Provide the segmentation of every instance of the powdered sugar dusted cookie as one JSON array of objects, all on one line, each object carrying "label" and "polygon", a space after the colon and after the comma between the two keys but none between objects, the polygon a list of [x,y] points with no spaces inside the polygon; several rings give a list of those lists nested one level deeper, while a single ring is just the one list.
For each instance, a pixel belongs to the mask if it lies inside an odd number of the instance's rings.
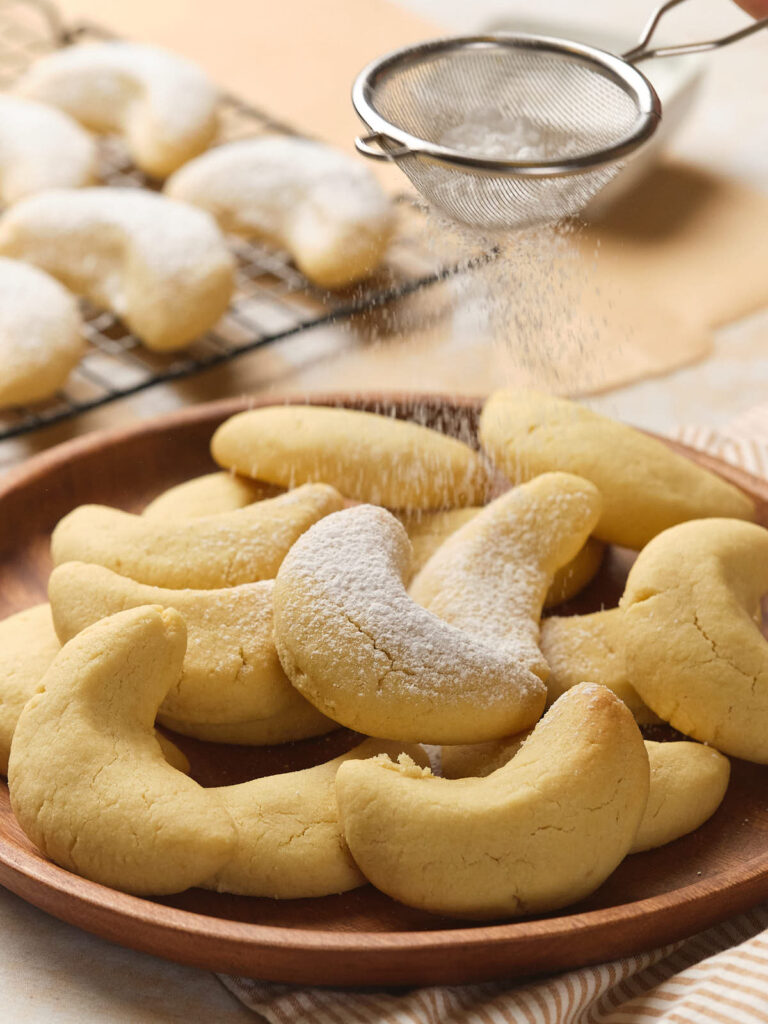
[{"label": "powdered sugar dusted cookie", "polygon": [[114,312],[153,350],[168,350],[183,346],[215,323],[227,307],[232,290],[234,261],[215,222],[205,212],[147,191],[128,188],[90,188],[74,190],[53,190],[21,200],[0,219],[0,252],[32,263],[53,275],[71,290]]},{"label": "powdered sugar dusted cookie", "polygon": [[214,136],[217,126],[217,91],[202,70],[182,57],[157,47],[117,41],[107,41],[63,48],[38,60],[16,85],[20,93],[60,108],[91,130],[123,134],[132,158],[141,169],[154,176],[164,177],[206,148]]},{"label": "powdered sugar dusted cookie", "polygon": [[[461,527],[474,518],[482,509],[478,507],[400,513],[398,517],[406,529],[413,548],[412,570],[415,576],[440,546]],[[546,609],[571,599],[589,584],[599,570],[606,546],[591,536],[572,560],[555,572],[544,603]]]},{"label": "powdered sugar dusted cookie", "polygon": [[317,284],[331,288],[342,287],[368,275],[380,264],[394,224],[391,204],[373,176],[360,160],[317,142],[282,136],[270,136],[237,141],[215,148],[177,171],[166,185],[166,193],[209,210],[226,231],[262,237],[286,248],[304,274]]},{"label": "powdered sugar dusted cookie", "polygon": [[66,114],[45,104],[9,95],[0,95],[0,201],[5,205],[11,204],[26,196],[46,189],[62,187],[81,187],[93,181],[96,159],[95,146],[91,136]]},{"label": "powdered sugar dusted cookie", "polygon": [[551,474],[498,499],[438,550],[414,583],[413,592],[426,607],[416,604],[403,587],[410,570],[410,545],[402,525],[387,511],[367,505],[344,510],[313,526],[293,547],[278,571],[274,594],[275,638],[280,661],[293,684],[320,710],[342,724],[368,734],[435,743],[496,738],[532,725],[543,711],[547,667],[537,645],[539,615],[552,571],[579,550],[599,514],[599,493],[590,483],[564,474]]},{"label": "powdered sugar dusted cookie", "polygon": [[0,257],[0,407],[36,401],[50,396],[61,386],[83,353],[85,346],[80,315],[74,297],[54,279],[42,271],[18,261]]}]

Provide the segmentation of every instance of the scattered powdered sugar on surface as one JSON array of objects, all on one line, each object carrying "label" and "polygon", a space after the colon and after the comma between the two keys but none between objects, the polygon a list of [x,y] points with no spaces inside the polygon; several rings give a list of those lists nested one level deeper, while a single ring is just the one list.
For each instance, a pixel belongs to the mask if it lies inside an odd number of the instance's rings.
[{"label": "scattered powdered sugar on surface", "polygon": [[[363,504],[326,517],[305,533],[291,550],[280,568],[277,585],[290,588],[284,623],[288,631],[298,621],[315,634],[317,646],[328,652],[335,664],[332,674],[340,686],[339,665],[357,671],[362,693],[366,688],[364,674],[372,655],[377,677],[376,688],[407,695],[409,691],[446,701],[468,699],[486,706],[514,703],[518,696],[542,685],[529,666],[534,656],[537,663],[541,661],[540,653],[514,641],[492,643],[454,627],[412,601],[402,582],[410,557],[408,537],[399,522],[383,509]],[[352,623],[361,636],[361,655],[343,631],[334,630],[333,622]]]}]

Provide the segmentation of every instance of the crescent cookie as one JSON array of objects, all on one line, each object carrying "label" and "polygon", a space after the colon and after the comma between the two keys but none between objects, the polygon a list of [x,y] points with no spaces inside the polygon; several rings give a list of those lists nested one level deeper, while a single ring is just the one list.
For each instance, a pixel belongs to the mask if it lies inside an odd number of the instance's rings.
[{"label": "crescent cookie", "polygon": [[[54,629],[50,606],[42,603],[0,621],[0,773],[7,775],[11,742],[18,719],[27,701],[39,690],[42,679],[60,650],[61,645]],[[156,737],[167,761],[180,771],[188,773],[190,768],[187,757],[159,731]]]},{"label": "crescent cookie", "polygon": [[[412,546],[412,571],[415,576],[443,543],[462,526],[474,518],[483,509],[476,507],[403,513],[397,515],[405,528]],[[544,608],[550,608],[574,597],[590,583],[600,568],[606,546],[590,536],[574,558],[555,572],[544,602]]]},{"label": "crescent cookie", "polygon": [[63,648],[43,678],[41,690],[27,703],[19,719],[12,743],[8,777],[13,812],[26,834],[45,855],[61,866],[102,884],[139,894],[175,893],[200,883],[224,866],[236,847],[236,829],[219,799],[167,763],[153,731],[156,708],[181,671],[185,647],[185,626],[178,612],[145,607],[129,610],[88,628]]},{"label": "crescent cookie", "polygon": [[627,675],[642,699],[662,718],[679,731],[732,756],[768,764],[768,646],[753,615],[761,596],[768,591],[768,531],[761,526],[728,519],[709,519],[682,524],[659,535],[641,553],[631,569],[620,605],[624,611]]},{"label": "crescent cookie", "polygon": [[402,903],[436,913],[479,918],[527,914],[553,910],[578,901],[594,891],[629,852],[644,811],[649,789],[648,758],[640,732],[627,708],[610,690],[591,684],[583,684],[567,692],[541,720],[517,754],[506,765],[484,779],[446,780],[411,766],[380,759],[342,764],[336,776],[337,801],[345,838],[358,866],[375,886]]},{"label": "crescent cookie", "polygon": [[19,716],[27,701],[37,690],[41,680],[61,648],[54,628],[49,604],[41,604],[16,613],[0,622],[0,772],[7,775],[9,754],[13,735]]},{"label": "crescent cookie", "polygon": [[671,526],[692,519],[721,516],[750,520],[754,518],[754,503],[746,494],[688,459],[671,451],[665,444],[621,423],[615,422],[573,402],[530,391],[505,390],[494,393],[485,404],[480,421],[480,440],[492,460],[513,482],[529,479],[543,472],[561,470],[575,473],[592,481],[603,494],[604,510],[594,534],[601,540],[639,550],[658,533]]},{"label": "crescent cookie", "polygon": [[96,162],[96,151],[94,141],[77,123],[64,113],[42,103],[8,95],[0,95],[0,203],[10,205],[30,194],[52,188],[75,188],[87,185],[93,180]]},{"label": "crescent cookie", "polygon": [[200,68],[180,56],[157,47],[117,41],[106,41],[62,48],[37,60],[16,84],[17,92],[61,109],[93,131],[122,134],[132,158],[139,168],[156,177],[164,177],[201,152],[210,144],[217,130],[217,91]]},{"label": "crescent cookie", "polygon": [[[533,663],[543,664],[538,645],[542,607],[556,570],[572,561],[585,542],[602,509],[599,492],[589,481],[564,473],[545,474],[498,497],[442,544],[411,582],[409,593],[413,599],[449,623],[480,637],[514,644]],[[546,679],[547,668],[538,671]]]},{"label": "crescent cookie", "polygon": [[274,578],[283,559],[295,540],[318,519],[342,507],[343,499],[333,488],[322,484],[312,484],[235,511],[196,519],[155,520],[100,505],[82,505],[63,518],[53,532],[51,546],[54,565],[75,561],[97,564],[141,583],[168,588],[217,589]]},{"label": "crescent cookie", "polygon": [[723,800],[729,783],[730,765],[728,759],[712,748],[694,742],[678,742],[658,743],[646,741],[651,773],[650,791],[645,812],[630,852],[637,853],[667,844],[697,829],[713,815]]},{"label": "crescent cookie", "polygon": [[382,261],[394,226],[393,206],[372,173],[357,159],[318,142],[280,135],[239,140],[219,146],[185,165],[170,178],[165,187],[166,194],[198,206],[215,216],[224,231],[261,237],[287,250],[300,270],[313,282],[325,288],[342,288],[371,274]]},{"label": "crescent cookie", "polygon": [[143,189],[97,187],[73,190],[55,189],[23,199],[0,218],[0,253],[34,264],[55,277],[70,290],[119,316],[149,349],[164,351],[182,347],[212,326],[226,310],[233,289],[234,261],[215,222],[205,212]]},{"label": "crescent cookie", "polygon": [[568,689],[586,680],[598,682],[616,693],[631,710],[637,722],[642,725],[657,724],[661,721],[641,699],[629,680],[626,663],[624,614],[620,608],[614,608],[590,614],[547,618],[541,622],[540,646],[550,670],[547,680],[548,703],[552,703]]},{"label": "crescent cookie", "polygon": [[270,742],[282,731],[282,740],[298,740],[337,727],[308,704],[289,682],[281,668],[274,645],[272,605],[273,579],[216,590],[172,590],[140,584],[100,566],[70,561],[54,569],[49,581],[49,594],[56,633],[63,644],[95,622],[126,609],[149,604],[177,610],[184,618],[187,629],[187,647],[182,673],[165,698],[157,716],[162,725],[206,740],[208,725],[245,733],[250,728],[253,743]]},{"label": "crescent cookie", "polygon": [[330,483],[350,499],[395,508],[428,509],[476,504],[483,501],[489,484],[486,468],[479,455],[463,442],[417,424],[375,414],[346,409],[304,405],[287,405],[255,409],[235,415],[217,429],[211,441],[211,453],[218,464],[238,473],[284,487],[315,481]]},{"label": "crescent cookie", "polygon": [[86,350],[81,319],[75,299],[55,280],[43,272],[18,261],[0,257],[0,407],[38,401],[56,393]]},{"label": "crescent cookie", "polygon": [[204,887],[219,891],[281,899],[320,896],[343,892],[365,884],[366,880],[350,854],[343,836],[336,805],[335,780],[339,766],[352,760],[365,759],[376,755],[397,757],[401,752],[425,765],[427,760],[422,750],[414,746],[368,739],[343,755],[316,767],[255,780],[215,790],[235,823],[238,835],[237,847],[227,865],[204,883]]},{"label": "crescent cookie", "polygon": [[[637,853],[667,844],[697,829],[715,813],[726,793],[730,774],[730,764],[727,758],[715,750],[702,744],[684,741],[661,743],[645,740],[650,768],[650,786],[647,804],[629,853]],[[530,733],[524,733],[506,739],[480,744],[443,747],[441,752],[442,776],[448,779],[484,778],[506,765],[522,746]]]},{"label": "crescent cookie", "polygon": [[[599,494],[590,483],[561,473],[532,483],[498,499],[441,548],[415,581],[423,608],[406,593],[404,582],[409,576],[410,545],[402,525],[386,510],[363,505],[334,514],[314,526],[294,546],[279,569],[274,592],[275,640],[281,663],[291,681],[318,709],[340,723],[368,734],[435,743],[490,739],[533,725],[544,708],[546,666],[537,645],[538,619],[551,572],[579,550],[599,513]],[[469,530],[462,544],[437,563],[444,551]]]},{"label": "crescent cookie", "polygon": [[152,727],[157,707],[180,673],[184,655],[184,621],[175,610],[148,606],[130,609],[88,627],[64,647],[45,676],[41,691],[24,707],[13,742],[9,778],[12,805],[21,827],[46,856],[68,869],[100,883],[140,894],[164,894],[199,885],[260,896],[289,897],[324,895],[360,885],[364,880],[348,853],[338,821],[333,783],[336,767],[345,760],[383,750],[396,754],[407,747],[369,741],[327,765],[228,787],[204,789],[165,762]]},{"label": "crescent cookie", "polygon": [[218,471],[188,480],[163,492],[144,508],[142,515],[148,518],[161,520],[177,518],[193,518],[232,511],[264,499],[274,497],[281,493],[281,489],[265,483],[248,479],[226,471]]}]

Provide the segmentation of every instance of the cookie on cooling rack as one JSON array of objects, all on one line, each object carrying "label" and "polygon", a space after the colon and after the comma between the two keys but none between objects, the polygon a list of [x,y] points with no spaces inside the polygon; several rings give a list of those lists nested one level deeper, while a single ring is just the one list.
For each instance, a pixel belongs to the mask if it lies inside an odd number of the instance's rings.
[{"label": "cookie on cooling rack", "polygon": [[106,41],[67,47],[38,59],[16,84],[19,94],[59,107],[92,131],[122,134],[135,165],[150,175],[164,177],[201,152],[210,144],[217,130],[217,90],[200,68],[176,54],[154,46],[116,41]]},{"label": "cookie on cooling rack", "polygon": [[20,405],[49,397],[59,389],[83,354],[85,346],[80,315],[74,297],[54,279],[42,271],[19,261],[0,257],[0,402],[0,406]]},{"label": "cookie on cooling rack", "polygon": [[74,292],[117,314],[150,349],[161,351],[182,347],[213,325],[227,308],[233,288],[234,261],[214,220],[202,210],[138,188],[97,188],[51,190],[22,200],[0,217],[0,253],[33,263],[54,276]]},{"label": "cookie on cooling rack", "polygon": [[392,204],[368,169],[353,157],[318,142],[276,135],[237,141],[212,149],[177,171],[164,186],[167,194],[202,207],[214,215],[224,230],[267,239],[286,249],[304,274],[315,283],[326,288],[341,288],[369,275],[381,262],[389,241],[394,222]]},{"label": "cookie on cooling rack", "polygon": [[79,124],[63,112],[44,104],[11,95],[0,95],[0,203],[9,205],[28,195],[51,188],[84,186],[92,182],[95,173],[96,151],[93,139]]}]

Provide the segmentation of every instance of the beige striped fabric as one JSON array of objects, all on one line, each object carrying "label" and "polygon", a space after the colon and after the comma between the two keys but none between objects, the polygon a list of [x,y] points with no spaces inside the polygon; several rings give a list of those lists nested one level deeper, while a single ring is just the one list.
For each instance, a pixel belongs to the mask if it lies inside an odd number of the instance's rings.
[{"label": "beige striped fabric", "polygon": [[382,1021],[397,1024],[759,1024],[768,1023],[768,904],[713,928],[678,945],[594,967],[588,967],[528,984],[509,980],[469,986],[423,988],[402,994],[384,991],[305,989],[226,976],[220,979],[242,1002],[271,1024],[375,1024]]},{"label": "beige striped fabric", "polygon": [[[255,1019],[275,1024],[525,1024],[768,1024],[768,903],[677,944],[643,954],[534,981],[502,980],[478,985],[432,987],[410,991],[313,989],[266,983],[239,977],[219,976],[226,987],[254,1012]],[[675,435],[684,443],[707,451],[757,475],[768,477],[768,404],[752,411],[719,432],[699,427],[683,427]]]}]

